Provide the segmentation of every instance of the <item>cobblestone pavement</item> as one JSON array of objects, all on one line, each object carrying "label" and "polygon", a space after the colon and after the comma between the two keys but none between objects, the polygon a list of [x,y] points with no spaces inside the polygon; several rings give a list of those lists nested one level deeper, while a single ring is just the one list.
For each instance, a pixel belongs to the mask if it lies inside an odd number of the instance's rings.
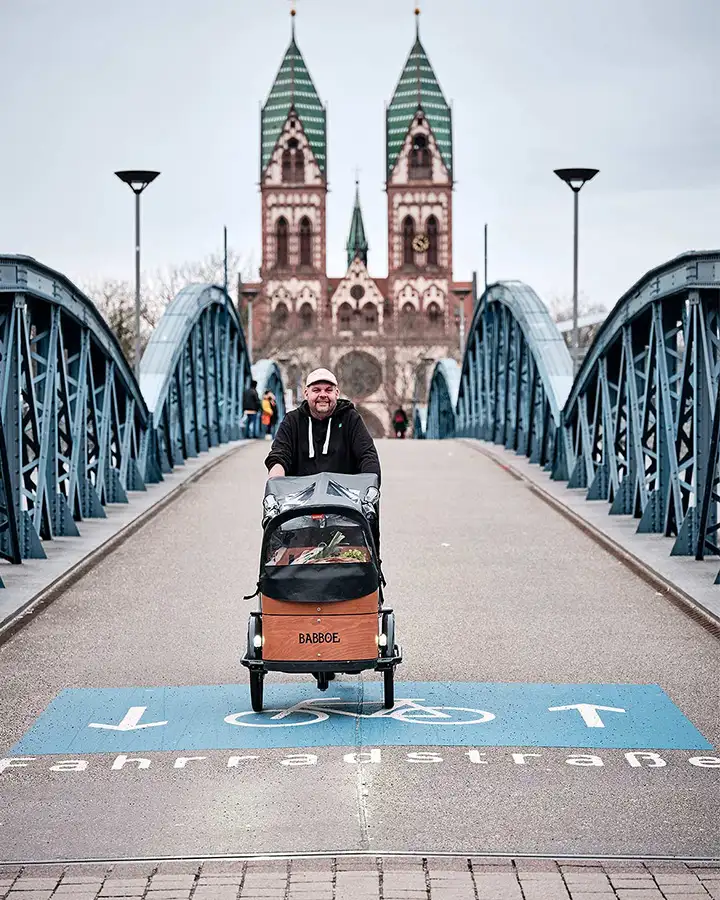
[{"label": "cobblestone pavement", "polygon": [[139,863],[26,866],[0,866],[0,900],[173,900],[603,900],[608,897],[623,900],[720,900],[720,860],[705,863],[597,861],[593,862],[475,858],[346,857],[321,859]]}]

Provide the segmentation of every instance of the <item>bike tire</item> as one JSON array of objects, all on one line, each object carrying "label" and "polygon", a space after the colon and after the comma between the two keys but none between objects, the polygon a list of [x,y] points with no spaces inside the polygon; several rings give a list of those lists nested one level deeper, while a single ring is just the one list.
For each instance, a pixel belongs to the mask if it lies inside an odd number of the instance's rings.
[{"label": "bike tire", "polygon": [[388,668],[383,673],[384,684],[383,705],[385,709],[392,709],[395,702],[394,679],[394,668]]},{"label": "bike tire", "polygon": [[250,670],[250,692],[252,709],[258,713],[262,711],[263,707],[263,689],[264,675],[263,673]]}]

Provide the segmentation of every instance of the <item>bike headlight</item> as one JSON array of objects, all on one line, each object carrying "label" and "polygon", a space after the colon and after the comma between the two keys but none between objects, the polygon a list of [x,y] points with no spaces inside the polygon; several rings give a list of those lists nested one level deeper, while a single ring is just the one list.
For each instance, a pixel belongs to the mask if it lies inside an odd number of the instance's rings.
[{"label": "bike headlight", "polygon": [[378,645],[381,647],[386,647],[387,645],[387,635],[385,634],[380,634],[378,638]]},{"label": "bike headlight", "polygon": [[375,504],[379,501],[380,497],[380,492],[377,488],[373,486],[368,488],[363,499],[366,503]]},{"label": "bike headlight", "polygon": [[274,495],[270,494],[263,499],[263,514],[262,525],[265,526],[269,520],[279,513],[280,507],[277,499]]},{"label": "bike headlight", "polygon": [[253,639],[253,647],[258,648],[262,647],[263,640],[261,635],[257,634],[256,634]]}]

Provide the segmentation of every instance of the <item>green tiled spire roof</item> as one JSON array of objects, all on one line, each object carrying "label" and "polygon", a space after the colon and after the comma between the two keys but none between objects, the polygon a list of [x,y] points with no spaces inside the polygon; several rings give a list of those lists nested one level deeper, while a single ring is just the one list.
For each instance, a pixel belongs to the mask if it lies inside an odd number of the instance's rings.
[{"label": "green tiled spire roof", "polygon": [[367,267],[369,245],[366,236],[360,203],[359,192],[359,188],[356,182],[356,194],[349,235],[346,247],[348,255],[348,268],[352,263],[358,256]]},{"label": "green tiled spire roof", "polygon": [[306,136],[322,172],[326,171],[326,112],[315,88],[304,60],[296,43],[293,29],[293,35],[261,115],[261,171],[265,170],[288,117],[293,107],[301,122]]},{"label": "green tiled spire roof", "polygon": [[417,113],[421,108],[428,121],[447,169],[452,175],[452,144],[451,111],[418,35],[411,51],[387,112],[387,159],[388,175],[393,170],[410,127]]}]

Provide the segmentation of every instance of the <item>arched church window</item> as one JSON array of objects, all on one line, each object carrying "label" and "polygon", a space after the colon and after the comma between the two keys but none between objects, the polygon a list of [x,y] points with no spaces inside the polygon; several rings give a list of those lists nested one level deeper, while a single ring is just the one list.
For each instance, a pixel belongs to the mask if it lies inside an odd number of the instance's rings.
[{"label": "arched church window", "polygon": [[410,158],[409,174],[411,179],[429,179],[432,175],[431,157],[426,136],[422,134],[414,135]]},{"label": "arched church window", "polygon": [[311,304],[307,303],[303,303],[299,311],[299,316],[300,326],[302,330],[311,330],[314,325],[314,311]]},{"label": "arched church window", "polygon": [[428,266],[439,266],[439,227],[437,218],[434,216],[430,216],[426,224],[428,241],[427,262]]},{"label": "arched church window", "polygon": [[416,316],[416,311],[414,305],[407,301],[403,306],[401,312],[400,321],[401,329],[405,332],[412,332],[415,330]]},{"label": "arched church window", "polygon": [[415,235],[415,224],[412,216],[408,216],[404,219],[403,226],[403,261],[404,265],[414,265],[415,261],[413,242]]},{"label": "arched church window", "polygon": [[276,227],[276,265],[279,267],[286,267],[288,264],[288,236],[289,230],[287,221],[284,217],[280,217],[277,222]]},{"label": "arched church window", "polygon": [[287,327],[289,316],[289,311],[287,305],[283,302],[279,302],[273,311],[272,316],[272,324],[274,329],[283,329]]},{"label": "arched church window", "polygon": [[299,146],[297,139],[291,138],[288,142],[287,146],[282,155],[282,181],[285,183],[304,183],[304,155],[303,151]]},{"label": "arched church window", "polygon": [[312,228],[309,218],[303,217],[300,222],[300,265],[309,267],[312,266]]},{"label": "arched church window", "polygon": [[363,319],[363,326],[364,330],[371,331],[377,330],[378,324],[377,307],[372,303],[366,303],[363,307],[362,311]]},{"label": "arched church window", "polygon": [[347,303],[343,303],[338,310],[338,330],[347,331],[351,330],[352,325],[353,311],[351,305]]},{"label": "arched church window", "polygon": [[302,149],[298,147],[294,152],[294,183],[304,183],[305,179],[304,153]]},{"label": "arched church window", "polygon": [[291,150],[286,148],[282,154],[282,181],[285,183],[292,183],[293,161]]},{"label": "arched church window", "polygon": [[443,316],[441,308],[437,303],[433,301],[427,306],[427,314],[428,324],[431,330],[436,331],[440,330],[442,327],[442,322]]}]

